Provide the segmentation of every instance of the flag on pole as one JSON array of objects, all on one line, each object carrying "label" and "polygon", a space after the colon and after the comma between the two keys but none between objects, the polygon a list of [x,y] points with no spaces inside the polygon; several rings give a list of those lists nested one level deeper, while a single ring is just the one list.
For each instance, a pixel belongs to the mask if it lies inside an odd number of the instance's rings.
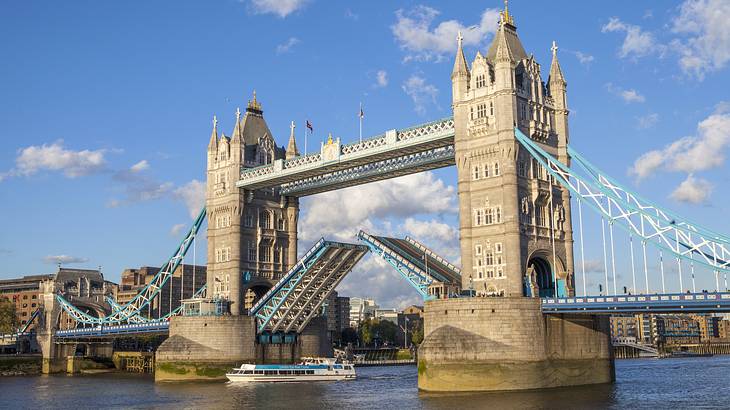
[{"label": "flag on pole", "polygon": [[306,128],[309,129],[310,132],[313,132],[313,127],[312,123],[308,120],[306,120]]},{"label": "flag on pole", "polygon": [[363,112],[362,104],[360,104],[360,110],[359,115],[360,119],[364,118],[364,110]]}]

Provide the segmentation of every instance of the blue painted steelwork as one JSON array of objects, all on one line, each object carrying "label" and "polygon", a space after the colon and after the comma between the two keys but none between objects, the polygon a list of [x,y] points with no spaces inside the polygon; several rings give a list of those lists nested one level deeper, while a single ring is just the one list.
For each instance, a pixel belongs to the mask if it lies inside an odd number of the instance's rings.
[{"label": "blue painted steelwork", "polygon": [[713,292],[709,293],[687,293],[644,295],[598,296],[587,296],[560,298],[541,298],[543,313],[583,313],[587,314],[604,313],[608,314],[623,313],[673,313],[730,312],[730,292]]},{"label": "blue painted steelwork", "polygon": [[368,250],[366,246],[326,241],[321,238],[273,288],[252,307],[248,315],[257,317],[257,333],[266,332],[277,337],[288,334],[301,332],[313,317],[320,312],[319,308],[337,285],[362,257]]},{"label": "blue painted steelwork", "polygon": [[124,335],[142,334],[151,333],[165,333],[169,331],[169,321],[162,321],[160,322],[154,322],[116,325],[99,325],[91,327],[65,330],[59,330],[55,332],[54,336],[59,339],[72,338],[76,339],[81,338],[87,338],[110,337]]},{"label": "blue painted steelwork", "polygon": [[23,334],[26,333],[29,327],[34,321],[36,319],[40,316],[41,312],[41,308],[39,308],[34,311],[29,319],[18,331],[19,334]]},{"label": "blue painted steelwork", "polygon": [[576,152],[569,148],[569,152],[584,171],[585,175],[576,172],[549,154],[537,143],[515,128],[516,139],[555,179],[607,220],[655,247],[665,250],[684,260],[704,265],[718,271],[730,272],[730,243],[728,237],[691,223],[676,215],[670,213],[647,202],[634,193],[616,184]]},{"label": "blue painted steelwork", "polygon": [[391,250],[391,248],[374,237],[361,230],[357,236],[373,253],[379,256],[396,269],[396,270],[408,283],[412,285],[419,294],[425,300],[429,300],[433,297],[428,294],[428,287],[434,282],[433,278],[429,276],[417,265],[409,258],[405,258],[401,255]]},{"label": "blue painted steelwork", "polygon": [[[128,318],[128,323],[144,323],[164,321],[169,320],[170,317],[179,315],[182,311],[183,306],[182,303],[178,307],[173,310],[165,315],[159,318],[148,318],[141,315],[137,314]],[[105,299],[112,306],[112,310],[115,311],[121,310],[123,307],[116,302],[112,297],[107,296]],[[193,294],[192,298],[197,298],[202,297],[206,290],[207,286],[208,285],[204,285]]]},{"label": "blue painted steelwork", "polygon": [[56,300],[60,305],[77,323],[88,324],[118,324],[128,321],[130,317],[137,315],[144,309],[159,292],[177,268],[182,262],[187,252],[204,221],[206,217],[206,209],[203,208],[195,220],[191,228],[174,253],[160,269],[148,285],[144,288],[129,302],[117,310],[114,310],[111,314],[101,318],[94,317],[80,310],[74,306],[61,295],[56,295]]}]

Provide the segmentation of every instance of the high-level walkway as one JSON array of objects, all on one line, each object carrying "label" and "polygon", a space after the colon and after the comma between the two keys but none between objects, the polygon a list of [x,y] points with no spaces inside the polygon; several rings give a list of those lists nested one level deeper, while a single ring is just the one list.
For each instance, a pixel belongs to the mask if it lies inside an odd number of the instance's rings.
[{"label": "high-level walkway", "polygon": [[249,190],[274,187],[281,187],[281,194],[289,196],[305,196],[327,191],[439,168],[454,165],[454,119],[450,117],[444,119],[400,130],[391,130],[383,134],[351,144],[341,144],[339,139],[329,141],[323,144],[320,152],[285,160],[276,160],[271,164],[242,170],[237,186]]}]

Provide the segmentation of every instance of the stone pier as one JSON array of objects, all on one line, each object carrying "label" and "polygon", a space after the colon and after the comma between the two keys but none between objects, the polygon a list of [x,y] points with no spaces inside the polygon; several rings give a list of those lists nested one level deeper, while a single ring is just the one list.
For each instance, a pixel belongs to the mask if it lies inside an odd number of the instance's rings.
[{"label": "stone pier", "polygon": [[321,318],[314,318],[294,343],[258,344],[256,338],[256,318],[243,315],[222,316],[171,317],[169,338],[159,346],[155,358],[155,381],[210,380],[225,380],[225,373],[243,363],[292,363],[305,356],[331,356],[332,349],[327,337],[326,321]]},{"label": "stone pier", "polygon": [[541,312],[539,299],[516,297],[510,298],[493,297],[440,300],[426,302],[424,315],[425,337],[418,354],[418,388],[425,391],[502,391],[535,389],[605,383],[615,381],[614,359],[612,354],[608,316],[572,315],[546,315]]}]

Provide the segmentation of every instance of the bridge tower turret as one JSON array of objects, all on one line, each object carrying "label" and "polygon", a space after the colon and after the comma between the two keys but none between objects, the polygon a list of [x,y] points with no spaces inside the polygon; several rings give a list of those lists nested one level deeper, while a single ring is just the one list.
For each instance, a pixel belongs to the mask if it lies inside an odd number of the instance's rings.
[{"label": "bridge tower turret", "polygon": [[478,295],[503,296],[535,296],[555,293],[568,294],[572,292],[573,259],[570,220],[570,199],[568,193],[550,178],[518,143],[514,135],[514,126],[544,146],[548,151],[567,162],[567,118],[565,82],[555,56],[551,70],[551,82],[548,88],[541,79],[540,66],[531,55],[527,55],[518,36],[513,17],[506,8],[500,15],[499,27],[485,56],[478,52],[470,70],[466,69],[460,36],[458,42],[456,60],[452,74],[453,106],[456,132],[455,142],[460,210],[460,225],[463,289],[471,284]]},{"label": "bridge tower turret", "polygon": [[208,214],[208,267],[207,274],[208,296],[231,301],[231,314],[236,315],[242,314],[295,264],[297,255],[297,235],[298,199],[280,196],[276,189],[245,191],[235,186],[242,168],[270,164],[285,157],[285,149],[276,145],[272,134],[263,117],[263,111],[254,94],[243,115],[237,109],[234,129],[230,138],[224,135],[218,136],[217,123],[215,119],[208,147],[206,198],[206,207]]}]

